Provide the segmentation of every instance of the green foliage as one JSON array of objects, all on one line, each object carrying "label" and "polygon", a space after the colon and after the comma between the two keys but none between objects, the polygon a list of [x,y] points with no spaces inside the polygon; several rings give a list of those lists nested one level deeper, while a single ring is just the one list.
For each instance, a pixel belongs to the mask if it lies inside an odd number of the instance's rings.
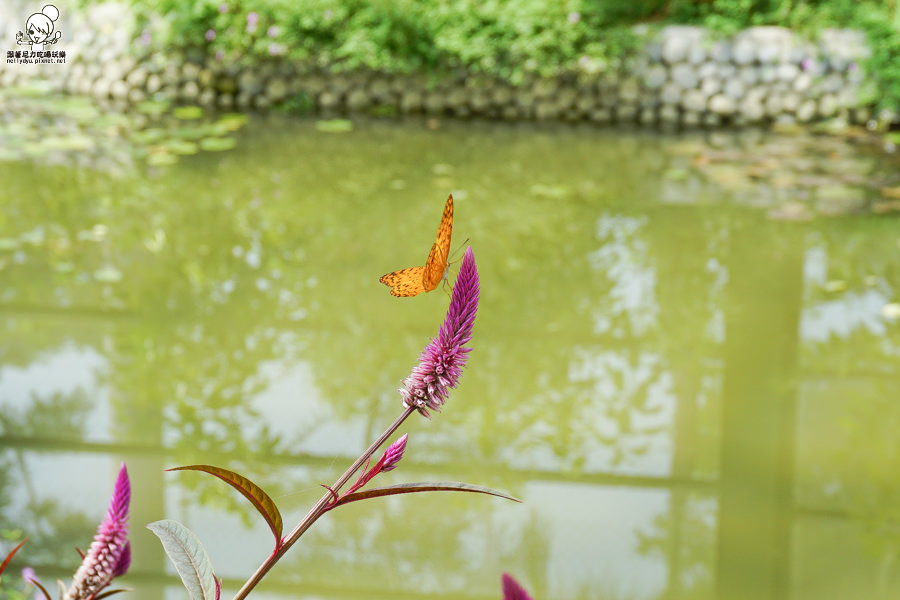
[{"label": "green foliage", "polygon": [[900,39],[900,11],[896,5],[891,16],[872,4],[863,4],[854,13],[854,22],[867,33],[873,53],[868,65],[869,72],[874,76],[880,92],[879,105],[883,108],[900,109]]},{"label": "green foliage", "polygon": [[459,67],[515,80],[527,72],[550,74],[573,67],[581,57],[598,58],[611,57],[629,45],[628,27],[637,20],[648,18],[660,9],[660,0],[632,2],[623,1],[573,0],[553,4],[537,0],[459,0],[439,3],[416,0],[347,0],[338,3],[322,0],[295,3],[284,0],[245,2],[241,0],[199,0],[186,9],[180,0],[158,0],[133,4],[145,18],[153,14],[165,14],[170,26],[165,44],[218,56],[229,62],[256,62],[278,56],[328,66],[335,71],[362,68],[399,72],[452,70]]},{"label": "green foliage", "polygon": [[634,45],[633,24],[695,23],[728,34],[753,25],[783,25],[814,38],[817,31],[826,27],[861,27],[868,35],[874,51],[868,67],[879,83],[879,98],[883,106],[900,106],[900,48],[900,4],[895,0],[611,0],[444,0],[304,0],[199,0],[187,4],[180,0],[132,1],[141,15],[164,14],[170,26],[165,44],[218,56],[230,63],[259,62],[282,56],[340,70],[366,68],[401,73],[417,71],[437,72],[459,68],[486,73],[517,83],[528,73],[551,74],[570,69],[581,60],[604,66]]}]

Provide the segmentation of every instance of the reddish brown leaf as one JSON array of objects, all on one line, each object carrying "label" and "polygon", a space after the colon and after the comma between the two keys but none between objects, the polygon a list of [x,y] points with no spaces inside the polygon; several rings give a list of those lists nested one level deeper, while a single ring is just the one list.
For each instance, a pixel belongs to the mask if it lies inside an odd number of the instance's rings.
[{"label": "reddish brown leaf", "polygon": [[245,477],[232,471],[223,468],[207,465],[190,465],[168,469],[168,471],[189,470],[202,471],[220,478],[242,494],[253,505],[266,521],[276,539],[276,548],[280,547],[282,539],[282,530],[283,526],[282,517],[275,503],[263,489]]},{"label": "reddish brown leaf", "polygon": [[13,548],[0,565],[0,575],[1,575],[12,559],[16,553],[24,544],[27,540],[26,536],[19,544]]},{"label": "reddish brown leaf", "polygon": [[118,588],[116,589],[108,590],[94,596],[92,600],[101,600],[108,597],[121,592],[134,591],[126,588]]},{"label": "reddish brown leaf", "polygon": [[36,580],[31,580],[32,585],[33,584],[43,593],[45,600],[52,600],[52,599],[45,587],[39,582]]},{"label": "reddish brown leaf", "polygon": [[402,494],[437,491],[454,491],[476,493],[496,496],[517,502],[522,501],[503,492],[480,486],[457,482],[421,482],[419,483],[407,483],[350,493],[344,496],[337,502],[330,506],[329,509],[352,502],[372,498]]}]

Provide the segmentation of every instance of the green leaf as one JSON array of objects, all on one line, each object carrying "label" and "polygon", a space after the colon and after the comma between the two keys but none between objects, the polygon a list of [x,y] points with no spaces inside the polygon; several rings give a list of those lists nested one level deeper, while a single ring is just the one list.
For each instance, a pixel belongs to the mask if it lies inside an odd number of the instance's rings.
[{"label": "green leaf", "polygon": [[216,593],[217,583],[208,555],[200,542],[192,532],[179,522],[167,519],[150,523],[146,527],[152,531],[161,541],[167,554],[175,567],[192,600],[216,600]]},{"label": "green leaf", "polygon": [[0,565],[0,574],[2,574],[5,569],[16,553],[25,543],[27,540],[27,536],[17,545],[13,548]]},{"label": "green leaf", "polygon": [[329,509],[352,502],[372,498],[402,494],[437,491],[453,491],[485,494],[503,498],[517,502],[522,501],[503,492],[480,486],[457,482],[421,482],[419,483],[409,483],[355,492],[345,495],[337,502],[329,507]]},{"label": "green leaf", "polygon": [[276,539],[276,547],[279,547],[281,543],[283,523],[279,510],[274,502],[263,489],[245,477],[232,471],[223,468],[207,465],[192,465],[169,469],[169,471],[190,470],[201,471],[216,476],[230,485],[249,500],[266,521]]}]

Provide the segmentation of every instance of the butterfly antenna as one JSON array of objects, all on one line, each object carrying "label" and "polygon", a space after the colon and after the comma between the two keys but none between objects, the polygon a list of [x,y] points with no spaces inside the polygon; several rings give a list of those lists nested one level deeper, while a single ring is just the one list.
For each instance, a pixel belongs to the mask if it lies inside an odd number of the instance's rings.
[{"label": "butterfly antenna", "polygon": [[[451,252],[451,256],[457,254],[470,240],[470,238],[466,238],[466,240],[464,241]],[[460,257],[453,261],[449,261],[448,264],[454,264],[460,261],[462,257]]]}]

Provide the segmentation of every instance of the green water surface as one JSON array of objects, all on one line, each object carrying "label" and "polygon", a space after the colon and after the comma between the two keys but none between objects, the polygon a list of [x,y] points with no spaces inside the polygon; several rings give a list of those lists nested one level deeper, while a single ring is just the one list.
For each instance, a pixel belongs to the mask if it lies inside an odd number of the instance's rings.
[{"label": "green water surface", "polygon": [[[0,530],[18,529],[30,537],[11,572],[31,564],[46,584],[71,575],[104,514],[119,463],[126,460],[132,480],[132,569],[121,581],[138,599],[186,597],[157,540],[143,525],[167,517],[186,523],[205,544],[228,598],[272,550],[271,531],[254,511],[220,481],[200,473],[164,473],[172,465],[208,463],[235,469],[262,485],[281,507],[288,531],[348,465],[402,410],[397,389],[442,321],[449,299],[441,289],[414,298],[394,299],[377,279],[387,271],[424,264],[448,192],[456,198],[453,245],[473,247],[482,291],[469,364],[443,412],[429,421],[415,415],[400,430],[411,437],[403,463],[376,483],[462,480],[508,491],[524,504],[483,496],[435,493],[359,502],[325,515],[270,574],[257,596],[301,599],[500,598],[500,573],[512,573],[536,599],[880,599],[900,596],[900,257],[900,222],[894,215],[832,210],[861,202],[860,182],[890,177],[895,165],[859,146],[833,138],[664,136],[649,132],[442,122],[356,121],[351,131],[275,115],[250,119],[231,151],[194,153],[166,166],[136,163],[114,173],[87,162],[17,158],[0,163]],[[781,219],[780,206],[810,199],[819,202],[800,218]]]}]

